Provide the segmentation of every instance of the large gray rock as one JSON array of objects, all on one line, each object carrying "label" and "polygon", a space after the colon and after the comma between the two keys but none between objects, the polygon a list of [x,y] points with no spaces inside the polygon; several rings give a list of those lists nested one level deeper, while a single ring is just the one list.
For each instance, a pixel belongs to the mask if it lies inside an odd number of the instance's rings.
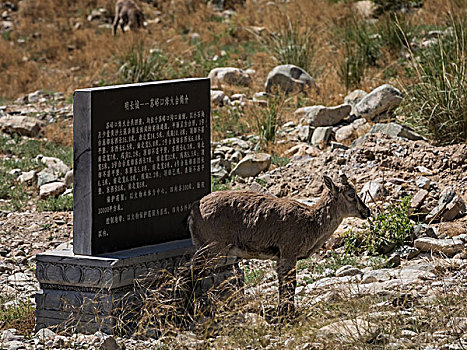
[{"label": "large gray rock", "polygon": [[40,192],[39,194],[41,199],[45,199],[51,196],[57,196],[61,194],[66,190],[66,186],[65,183],[57,181],[58,182],[54,182],[43,185],[40,188]]},{"label": "large gray rock", "polygon": [[355,107],[355,114],[360,117],[367,118],[365,119],[370,120],[381,114],[386,113],[397,107],[401,103],[402,99],[402,93],[397,89],[390,85],[386,84],[377,88],[364,97],[362,99]]},{"label": "large gray rock", "polygon": [[426,222],[437,221],[441,219],[443,221],[450,221],[465,214],[466,210],[466,206],[463,200],[456,192],[452,187],[448,186],[442,192],[438,201],[438,206],[433,209],[426,217]]},{"label": "large gray rock", "polygon": [[457,239],[439,239],[427,237],[423,237],[415,240],[414,243],[415,247],[419,249],[424,252],[435,252],[444,254],[448,256],[453,256],[458,253],[463,251],[464,247],[464,241]]},{"label": "large gray rock", "polygon": [[39,187],[39,188],[43,185],[57,181],[59,177],[54,173],[50,169],[46,168],[37,173],[37,187]]},{"label": "large gray rock", "polygon": [[313,80],[309,74],[301,68],[294,65],[284,65],[276,66],[268,75],[265,85],[266,92],[270,93],[277,89],[286,93],[297,91],[303,91],[311,87],[313,83]]},{"label": "large gray rock", "polygon": [[266,171],[269,167],[271,163],[271,155],[264,153],[256,153],[254,154],[249,154],[242,159],[233,170],[231,175],[237,175],[241,177],[253,177],[257,175],[263,171]]},{"label": "large gray rock", "polygon": [[370,131],[370,133],[375,133],[380,132],[388,136],[393,137],[400,137],[415,141],[418,140],[422,140],[423,138],[422,136],[414,132],[409,128],[393,122],[388,123],[379,123],[374,125]]},{"label": "large gray rock", "polygon": [[219,68],[216,68],[211,71],[208,76],[211,81],[211,88],[221,88],[225,85],[231,85],[248,86],[251,84],[252,78],[248,72],[238,68],[232,67],[223,67]]},{"label": "large gray rock", "polygon": [[335,125],[341,121],[349,115],[351,110],[351,106],[347,104],[331,107],[326,107],[321,105],[304,107],[300,108],[293,113],[299,117],[303,117],[306,124],[316,127],[325,126],[330,126]]},{"label": "large gray rock", "polygon": [[410,129],[409,128],[393,122],[389,123],[378,123],[374,125],[366,135],[362,136],[357,139],[353,142],[351,146],[353,147],[362,145],[368,137],[367,135],[375,133],[381,133],[390,137],[402,137],[413,141],[425,139],[420,135]]},{"label": "large gray rock", "polygon": [[8,133],[15,133],[26,136],[33,137],[38,136],[39,133],[44,124],[43,122],[36,118],[24,116],[12,116],[8,115],[0,118],[0,129],[2,129]]}]

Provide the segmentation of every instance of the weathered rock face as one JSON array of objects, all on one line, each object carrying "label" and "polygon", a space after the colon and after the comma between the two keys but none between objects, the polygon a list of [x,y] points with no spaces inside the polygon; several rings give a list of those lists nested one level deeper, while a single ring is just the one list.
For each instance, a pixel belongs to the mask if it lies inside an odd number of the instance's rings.
[{"label": "weathered rock face", "polygon": [[401,125],[393,122],[388,123],[379,123],[374,125],[367,134],[357,139],[352,143],[352,147],[362,145],[368,137],[368,134],[381,133],[390,137],[402,137],[414,141],[419,140],[423,140],[424,138],[407,127]]},{"label": "weathered rock face", "polygon": [[248,72],[238,68],[230,67],[223,67],[219,68],[216,68],[211,71],[208,76],[211,81],[211,88],[221,88],[225,85],[231,85],[248,86],[251,84],[252,78]]},{"label": "weathered rock face", "polygon": [[352,107],[359,103],[368,93],[365,91],[358,89],[357,89],[348,94],[344,99],[344,103],[347,104],[351,105]]},{"label": "weathered rock face", "polygon": [[51,196],[57,196],[64,192],[66,190],[66,186],[65,183],[61,182],[53,182],[41,186],[40,189],[40,194],[39,194],[41,199],[45,199]]},{"label": "weathered rock face", "polygon": [[22,116],[13,116],[9,115],[0,118],[0,129],[2,129],[8,133],[16,133],[25,136],[33,137],[38,136],[40,131],[43,126],[43,122],[38,119],[32,117]]},{"label": "weathered rock face", "polygon": [[249,154],[242,159],[232,171],[232,175],[237,175],[241,177],[253,177],[259,174],[259,173],[268,169],[271,163],[271,155],[264,153],[258,153],[254,154]]},{"label": "weathered rock face", "polygon": [[456,192],[453,188],[448,186],[444,189],[439,198],[438,205],[428,214],[426,218],[426,222],[436,221],[440,220],[445,221],[450,221],[465,214],[466,212],[466,206],[463,200]]},{"label": "weathered rock face", "polygon": [[294,65],[281,65],[274,68],[268,75],[265,85],[266,92],[270,93],[277,89],[286,93],[289,93],[295,91],[304,91],[304,90],[312,87],[313,80],[309,74],[301,68]]},{"label": "weathered rock face", "polygon": [[402,94],[399,90],[388,84],[386,84],[377,88],[361,99],[361,100],[355,107],[355,114],[359,117],[365,118],[368,120],[372,120],[377,116],[388,112],[397,107],[401,103],[402,99]]},{"label": "weathered rock face", "polygon": [[337,124],[349,115],[351,110],[351,106],[346,104],[333,107],[317,106],[303,107],[294,112],[294,114],[300,117],[303,117],[303,123],[314,127],[327,126],[331,126]]},{"label": "weathered rock face", "polygon": [[414,243],[415,247],[419,249],[424,252],[435,252],[444,254],[448,256],[453,256],[460,252],[464,249],[464,241],[457,239],[439,239],[427,237],[423,237],[415,240]]}]

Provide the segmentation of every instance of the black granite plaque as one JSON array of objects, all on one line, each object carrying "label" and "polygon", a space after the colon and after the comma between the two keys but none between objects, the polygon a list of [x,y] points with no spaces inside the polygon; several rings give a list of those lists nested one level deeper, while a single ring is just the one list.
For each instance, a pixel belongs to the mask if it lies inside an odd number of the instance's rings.
[{"label": "black granite plaque", "polygon": [[74,254],[94,255],[189,238],[186,226],[186,219],[193,202],[210,192],[210,91],[209,78],[156,82],[76,90],[74,97]]}]

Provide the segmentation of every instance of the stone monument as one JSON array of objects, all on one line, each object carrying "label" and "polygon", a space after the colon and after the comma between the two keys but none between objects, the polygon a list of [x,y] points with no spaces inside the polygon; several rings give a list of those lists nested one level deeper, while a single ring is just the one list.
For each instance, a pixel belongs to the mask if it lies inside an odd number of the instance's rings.
[{"label": "stone monument", "polygon": [[[41,289],[36,296],[36,330],[49,326],[70,327],[73,331],[92,332],[98,331],[111,332],[124,305],[124,296],[133,289],[135,279],[145,276],[152,269],[171,268],[190,259],[194,251],[186,223],[192,203],[210,192],[210,91],[209,78],[200,78],[105,87],[77,90],[74,94],[74,209],[73,250],[52,251],[36,255],[36,273]],[[225,259],[225,276],[232,274],[234,260]]]}]

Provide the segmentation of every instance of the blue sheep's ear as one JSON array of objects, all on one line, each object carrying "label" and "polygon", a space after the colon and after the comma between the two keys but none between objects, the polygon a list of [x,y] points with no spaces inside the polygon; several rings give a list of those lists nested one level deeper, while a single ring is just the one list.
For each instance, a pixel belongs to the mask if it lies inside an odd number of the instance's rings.
[{"label": "blue sheep's ear", "polygon": [[326,175],[323,175],[323,179],[325,184],[332,193],[337,193],[338,191],[337,187],[336,186],[330,177]]},{"label": "blue sheep's ear", "polygon": [[347,185],[348,183],[348,179],[346,175],[342,172],[340,172],[339,175],[339,182],[343,185]]}]

